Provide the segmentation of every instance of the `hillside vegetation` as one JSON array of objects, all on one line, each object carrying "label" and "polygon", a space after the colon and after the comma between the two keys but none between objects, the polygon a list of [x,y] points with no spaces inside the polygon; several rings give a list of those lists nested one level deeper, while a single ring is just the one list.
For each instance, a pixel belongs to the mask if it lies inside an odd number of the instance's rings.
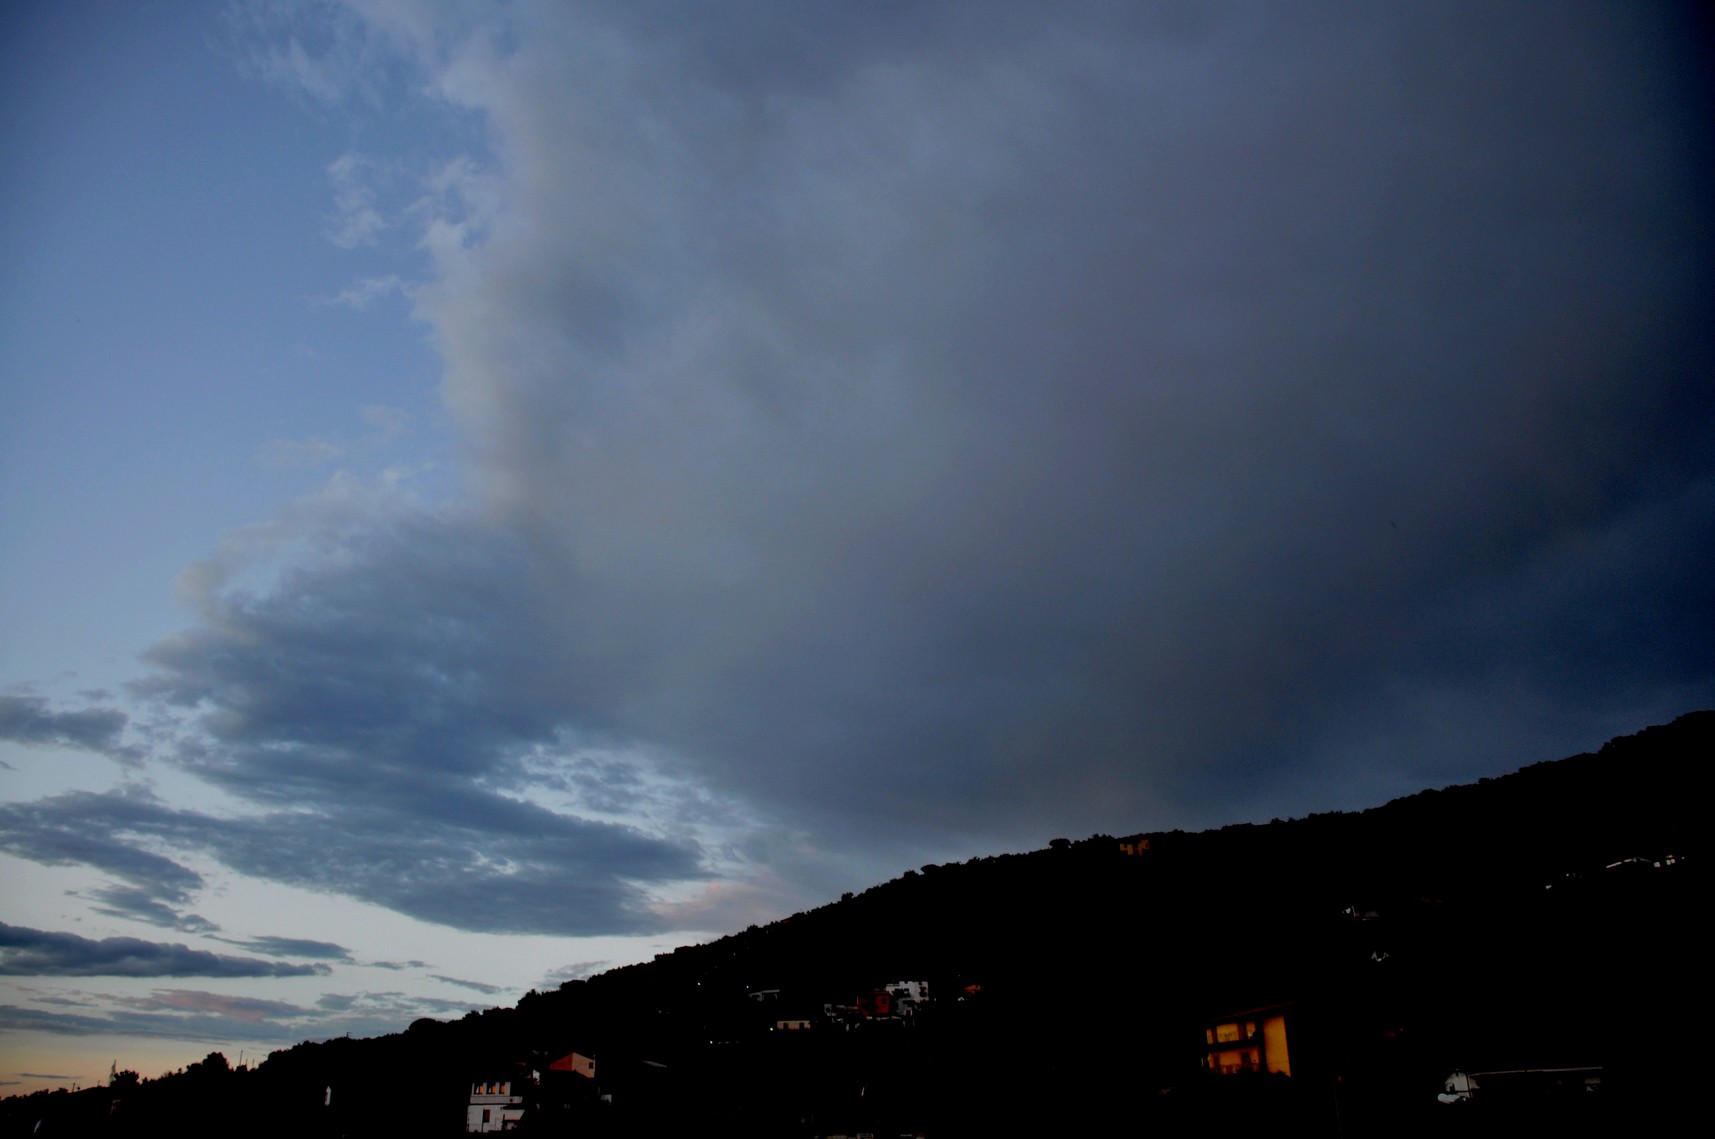
[{"label": "hillside vegetation", "polygon": [[[1470,785],[1424,792],[1369,810],[1218,829],[1058,840],[1047,850],[924,867],[835,903],[452,1022],[422,1021],[391,1037],[306,1043],[275,1053],[256,1070],[231,1071],[217,1054],[180,1076],[7,1100],[0,1121],[10,1136],[52,1117],[59,1133],[128,1134],[156,1129],[259,1134],[459,1134],[470,1081],[498,1072],[526,1074],[575,1049],[598,1060],[600,1079],[544,1078],[523,1129],[568,1134],[1063,1134],[1084,1126],[1175,1134],[1269,1118],[1332,1134],[1471,1133],[1532,1123],[1589,1135],[1665,1111],[1697,1083],[1682,1046],[1691,981],[1692,916],[1705,897],[1697,777],[1715,742],[1715,712],[1698,712],[1583,754]],[[1262,1008],[1289,1009],[1292,1076],[1205,1072],[1205,1028],[1223,1014]],[[1444,1105],[1435,1096],[1452,1069],[1471,1071],[1565,1068],[1600,1072],[1600,1087]],[[926,981],[931,998],[908,1017],[859,1012],[863,996],[900,980]]]}]

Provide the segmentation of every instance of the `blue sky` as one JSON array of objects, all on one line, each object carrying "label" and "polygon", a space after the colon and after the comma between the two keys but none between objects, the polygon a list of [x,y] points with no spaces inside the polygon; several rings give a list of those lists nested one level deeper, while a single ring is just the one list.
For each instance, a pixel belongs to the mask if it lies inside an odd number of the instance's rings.
[{"label": "blue sky", "polygon": [[1678,8],[1594,3],[1393,10],[1384,6],[513,3],[259,2],[17,5],[0,19],[4,264],[0,277],[0,1077],[11,1090],[99,1077],[113,1058],[144,1071],[512,1001],[522,991],[814,905],[919,863],[1041,845],[1051,836],[1205,825],[1353,806],[1570,753],[1715,701],[1708,586],[1715,490],[1710,401],[1707,31]]}]

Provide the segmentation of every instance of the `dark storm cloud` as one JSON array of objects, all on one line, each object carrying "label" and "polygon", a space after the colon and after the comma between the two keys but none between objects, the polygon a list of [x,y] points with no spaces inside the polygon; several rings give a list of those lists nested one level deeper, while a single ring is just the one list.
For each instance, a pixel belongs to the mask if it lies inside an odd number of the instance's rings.
[{"label": "dark storm cloud", "polygon": [[92,940],[73,934],[34,930],[0,923],[0,974],[16,976],[237,977],[280,977],[314,975],[327,972],[326,965],[292,964],[216,954],[177,944],[164,944],[123,937]]},{"label": "dark storm cloud", "polygon": [[90,708],[73,711],[54,711],[46,697],[25,695],[21,696],[0,696],[0,739],[26,744],[59,746],[97,752],[128,763],[140,762],[142,756],[138,749],[124,745],[119,741],[129,720],[125,713],[111,708]]},{"label": "dark storm cloud", "polygon": [[[478,94],[504,156],[508,214],[486,242],[442,253],[443,279],[423,296],[449,357],[448,389],[496,505],[535,540],[566,644],[565,710],[676,751],[710,778],[833,840],[1152,825],[1344,795],[1353,748],[1423,730],[1427,749],[1493,767],[1565,752],[1715,698],[1706,592],[1710,471],[1708,145],[1703,79],[1674,9],[1631,6],[1271,7],[987,4],[841,11],[836,35],[801,7],[725,13],[702,31],[631,8],[551,8],[528,28],[491,98]],[[1647,606],[1633,605],[1650,552],[1601,553],[1667,518]],[[1522,613],[1496,610],[1555,558],[1565,580]],[[1378,747],[1366,760],[1381,788],[1421,772]]]}]

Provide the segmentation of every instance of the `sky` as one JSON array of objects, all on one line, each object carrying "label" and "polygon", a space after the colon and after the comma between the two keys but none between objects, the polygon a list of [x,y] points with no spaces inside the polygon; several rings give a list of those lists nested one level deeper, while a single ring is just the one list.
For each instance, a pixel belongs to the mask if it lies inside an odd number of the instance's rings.
[{"label": "sky", "polygon": [[398,1031],[818,905],[916,866],[1085,837],[1347,810],[1577,752],[1715,701],[1715,395],[1712,391],[1709,31],[1689,4],[1484,2],[1456,4],[578,0],[477,4],[426,0],[7,4],[0,26],[0,1094],[103,1079],[113,1061],[151,1076],[220,1048],[236,1063],[304,1039]]}]

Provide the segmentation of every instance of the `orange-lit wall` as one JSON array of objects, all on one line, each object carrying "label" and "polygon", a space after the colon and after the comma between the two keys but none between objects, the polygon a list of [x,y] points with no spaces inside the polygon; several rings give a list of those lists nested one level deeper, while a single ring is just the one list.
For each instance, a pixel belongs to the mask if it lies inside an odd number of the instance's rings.
[{"label": "orange-lit wall", "polygon": [[1284,1017],[1277,1015],[1266,1018],[1263,1024],[1263,1048],[1268,1072],[1291,1076],[1291,1071]]},{"label": "orange-lit wall", "polygon": [[1211,1070],[1225,1073],[1260,1070],[1290,1076],[1291,1068],[1284,1015],[1274,1015],[1264,1019],[1260,1026],[1254,1021],[1221,1022],[1205,1029],[1206,1044],[1214,1048],[1227,1043],[1236,1046],[1209,1052],[1205,1062]]},{"label": "orange-lit wall", "polygon": [[1259,1066],[1258,1050],[1254,1048],[1223,1051],[1210,1054],[1209,1065],[1213,1071],[1222,1074],[1253,1070]]}]

